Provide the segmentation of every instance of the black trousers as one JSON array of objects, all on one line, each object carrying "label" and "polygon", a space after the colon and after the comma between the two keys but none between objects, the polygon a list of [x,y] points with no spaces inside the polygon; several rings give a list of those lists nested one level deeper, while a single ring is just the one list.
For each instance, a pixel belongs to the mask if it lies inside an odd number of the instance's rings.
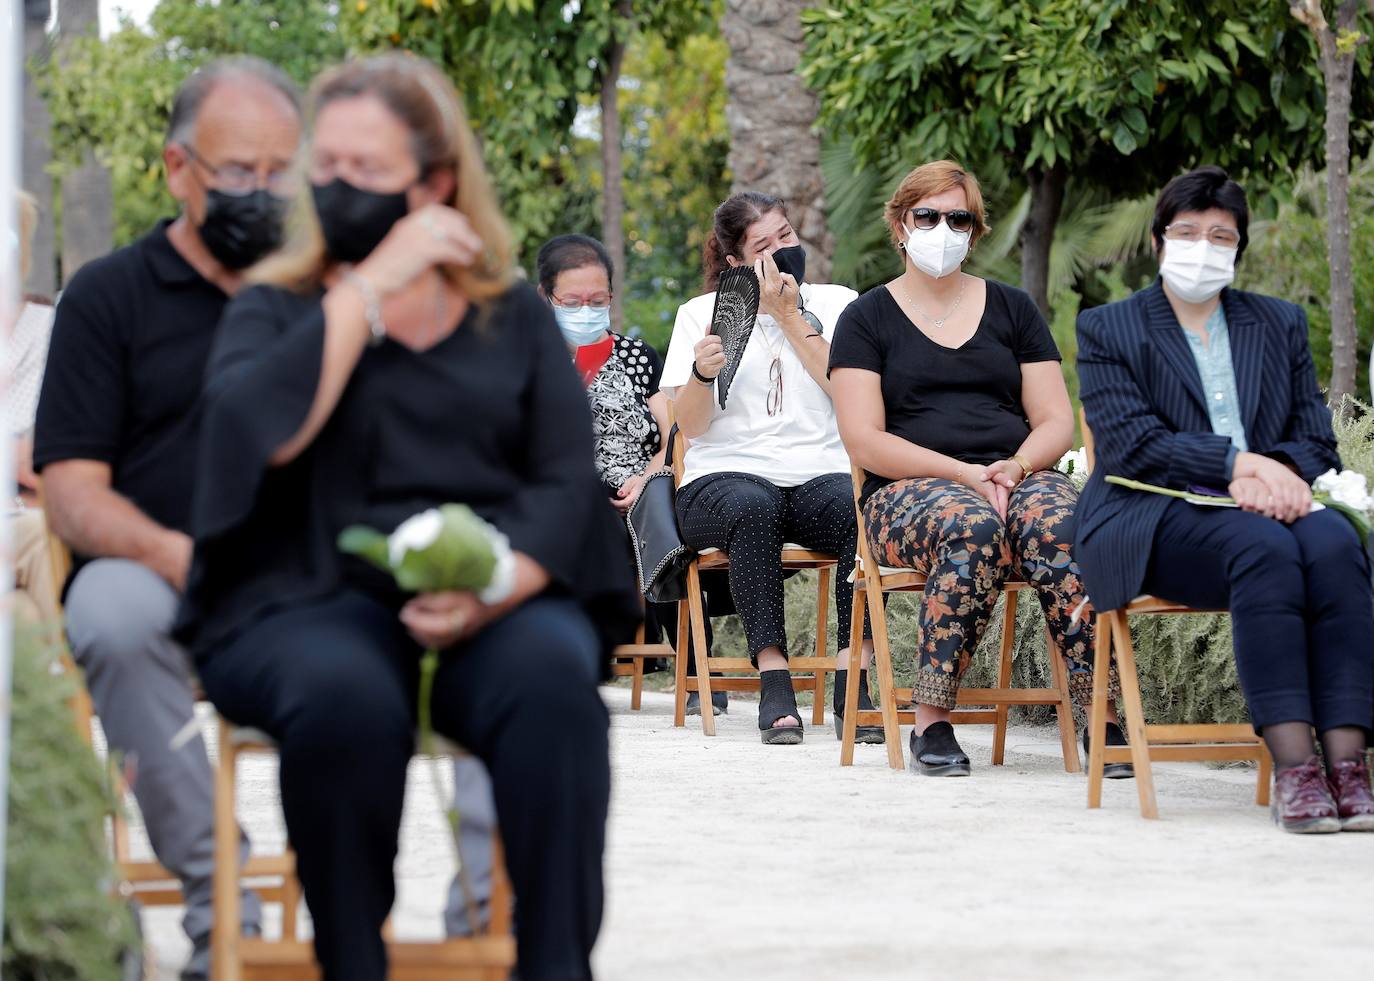
[{"label": "black trousers", "polygon": [[1197,507],[1181,500],[1170,503],[1157,529],[1143,592],[1201,608],[1230,609],[1238,675],[1254,727],[1301,720],[1322,731],[1346,726],[1374,727],[1374,594],[1369,557],[1347,519],[1328,509],[1286,525],[1252,513]]},{"label": "black trousers", "polygon": [[[315,950],[327,981],[383,981],[388,968],[380,930],[393,904],[396,853],[407,767],[415,748],[419,649],[402,628],[394,609],[359,591],[346,589],[329,598],[272,615],[199,663],[205,692],[228,719],[267,731],[279,744],[281,793],[286,823],[315,930]],[[432,717],[435,729],[477,755],[490,771],[506,859],[517,900],[519,971],[523,981],[566,981],[591,978],[589,957],[599,929],[603,904],[602,859],[609,794],[608,717],[597,690],[599,643],[590,621],[572,600],[542,597],[532,600],[444,655],[435,680]]]},{"label": "black trousers", "polygon": [[676,504],[685,542],[694,549],[719,548],[730,556],[729,585],[735,606],[741,616],[751,658],[772,645],[787,653],[781,549],[788,542],[838,557],[834,585],[838,649],[848,648],[852,609],[852,585],[848,580],[855,562],[857,523],[849,474],[827,474],[795,487],[780,487],[755,475],[743,473],[720,473],[697,478],[679,491]]}]

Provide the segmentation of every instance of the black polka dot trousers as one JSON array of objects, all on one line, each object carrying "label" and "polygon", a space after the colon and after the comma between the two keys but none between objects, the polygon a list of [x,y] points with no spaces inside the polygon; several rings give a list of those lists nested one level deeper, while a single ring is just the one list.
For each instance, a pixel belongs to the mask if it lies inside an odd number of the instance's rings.
[{"label": "black polka dot trousers", "polygon": [[852,585],[848,580],[855,562],[857,526],[850,475],[841,473],[825,474],[799,486],[781,487],[754,474],[725,472],[699,477],[678,491],[676,502],[684,543],[695,549],[717,548],[729,555],[729,590],[742,620],[751,659],[756,663],[758,652],[774,646],[787,653],[781,556],[782,545],[789,543],[835,556],[839,562],[834,574],[834,599],[837,616],[837,649],[848,648],[852,609]]}]

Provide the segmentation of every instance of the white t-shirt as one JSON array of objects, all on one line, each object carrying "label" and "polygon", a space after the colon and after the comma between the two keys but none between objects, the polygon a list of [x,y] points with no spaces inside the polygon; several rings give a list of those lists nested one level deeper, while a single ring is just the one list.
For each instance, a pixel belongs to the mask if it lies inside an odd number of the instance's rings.
[{"label": "white t-shirt", "polygon": [[[685,457],[683,485],[705,475],[723,472],[752,473],[779,486],[798,486],[827,473],[848,473],[851,465],[841,441],[831,399],[810,375],[773,318],[762,313],[757,319],[722,411],[713,391],[713,417],[705,433],[692,440]],[[694,346],[706,335],[714,307],[715,292],[693,298],[679,308],[659,387],[672,400],[680,387],[693,383]],[[803,305],[820,320],[826,341],[832,341],[838,317],[858,293],[838,285],[802,284]],[[781,409],[775,416],[768,416],[769,369],[775,353],[780,351],[783,389]]]}]

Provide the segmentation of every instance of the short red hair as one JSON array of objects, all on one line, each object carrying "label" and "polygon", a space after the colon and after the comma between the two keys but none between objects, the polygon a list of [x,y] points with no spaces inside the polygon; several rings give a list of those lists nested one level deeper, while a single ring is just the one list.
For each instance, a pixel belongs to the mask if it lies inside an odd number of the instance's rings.
[{"label": "short red hair", "polygon": [[975,217],[970,242],[970,248],[990,231],[986,221],[985,206],[979,183],[975,177],[953,161],[941,160],[917,166],[904,177],[885,206],[884,216],[889,225],[894,245],[900,247],[904,242],[903,229],[905,214],[921,200],[957,187],[964,189],[968,209]]}]

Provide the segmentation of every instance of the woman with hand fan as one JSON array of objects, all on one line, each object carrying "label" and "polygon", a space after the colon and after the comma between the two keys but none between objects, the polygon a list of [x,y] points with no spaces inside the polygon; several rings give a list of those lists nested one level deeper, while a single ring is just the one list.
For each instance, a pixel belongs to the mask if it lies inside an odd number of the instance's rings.
[{"label": "woman with hand fan", "polygon": [[[843,286],[804,283],[805,253],[779,199],[756,191],[734,194],[717,209],[704,252],[707,291],[679,309],[660,385],[674,402],[679,430],[691,440],[676,504],[685,542],[695,549],[719,548],[730,557],[730,589],[743,622],[750,655],[762,675],[759,723],[763,743],[800,744],[804,733],[787,666],[781,551],[786,542],[837,556],[835,598],[841,659],[847,656],[851,609],[848,578],[855,556],[856,527],[848,460],[837,430],[826,373],[830,342],[840,314],[856,294]],[[845,672],[838,672],[834,708],[838,734]],[[860,728],[860,742],[882,742],[882,728]],[[872,706],[864,683],[860,706]],[[865,663],[872,648],[865,642]]]}]

